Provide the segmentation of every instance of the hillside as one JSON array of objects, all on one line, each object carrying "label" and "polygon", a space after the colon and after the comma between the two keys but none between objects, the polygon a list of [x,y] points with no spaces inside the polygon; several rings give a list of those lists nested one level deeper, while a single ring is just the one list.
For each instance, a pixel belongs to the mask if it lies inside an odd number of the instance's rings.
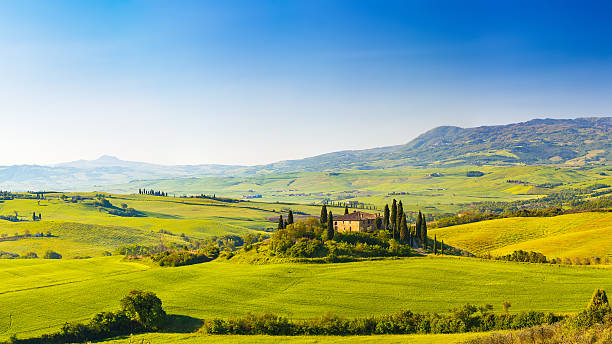
[{"label": "hillside", "polygon": [[348,317],[393,313],[402,310],[441,312],[470,303],[478,305],[491,304],[498,313],[504,300],[512,302],[511,312],[530,310],[562,312],[576,312],[583,307],[595,287],[612,288],[612,276],[607,269],[487,261],[465,258],[416,258],[336,264],[280,264],[258,265],[213,262],[174,268],[163,268],[122,261],[122,257],[115,256],[81,260],[0,260],[0,304],[0,326],[5,326],[12,312],[12,332],[22,338],[56,330],[68,321],[83,321],[100,311],[117,309],[120,296],[135,288],[153,291],[163,300],[165,309],[171,314],[201,319],[244,315],[248,312],[272,312],[296,319],[302,319],[330,312]]},{"label": "hillside", "polygon": [[432,129],[406,144],[372,149],[335,152],[299,160],[290,160],[258,166],[198,165],[169,166],[120,160],[114,157],[104,156],[96,160],[83,160],[51,166],[26,165],[0,166],[0,189],[21,190],[33,190],[86,191],[137,180],[175,179],[194,177],[223,177],[232,176],[245,177],[283,173],[382,169],[406,166],[418,166],[441,167],[492,164],[512,165],[527,164],[559,164],[574,165],[605,164],[612,160],[612,117],[599,118],[559,119],[538,119],[516,124],[464,128],[444,126]]},{"label": "hillside", "polygon": [[434,128],[404,145],[363,150],[336,152],[305,159],[281,162],[262,167],[267,171],[314,171],[340,169],[367,169],[400,166],[441,166],[475,164],[559,164],[582,165],[592,163],[603,163],[612,160],[612,117],[602,118],[555,119],[535,119],[527,122],[505,125],[464,128],[446,126]]},{"label": "hillside", "polygon": [[509,254],[517,250],[533,251],[542,253],[550,258],[595,257],[612,257],[612,212],[603,213],[586,213],[570,214],[553,217],[546,217],[530,218],[520,217],[500,219],[447,227],[430,231],[430,236],[436,235],[439,240],[444,240],[445,243],[463,248],[477,255],[485,255],[489,253],[494,256]]}]

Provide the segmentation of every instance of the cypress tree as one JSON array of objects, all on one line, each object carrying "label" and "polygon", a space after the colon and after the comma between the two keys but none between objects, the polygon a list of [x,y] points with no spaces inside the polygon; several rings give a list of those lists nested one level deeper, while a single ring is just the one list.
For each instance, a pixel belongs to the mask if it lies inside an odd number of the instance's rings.
[{"label": "cypress tree", "polygon": [[292,210],[289,210],[289,212],[287,218],[287,224],[293,224],[294,222],[294,220]]},{"label": "cypress tree", "polygon": [[391,230],[394,235],[395,232],[395,227],[397,220],[397,203],[395,199],[393,199],[391,210],[391,219],[390,217]]},{"label": "cypress tree", "polygon": [[426,248],[427,238],[428,238],[427,233],[427,227],[426,220],[424,215],[423,213],[421,222],[422,224],[422,230],[423,236],[424,248]]},{"label": "cypress tree", "polygon": [[441,248],[440,246],[441,250],[441,253],[443,256],[444,252],[444,242],[442,239],[441,244]]},{"label": "cypress tree", "polygon": [[399,237],[400,232],[402,228],[401,221],[402,223],[402,218],[403,218],[405,214],[404,213],[402,201],[400,200],[397,207],[397,217],[395,229],[394,234],[394,238],[396,238],[396,234]]},{"label": "cypress tree", "polygon": [[277,229],[284,229],[284,223],[283,219],[282,214],[279,216],[279,220]]},{"label": "cypress tree", "polygon": [[400,240],[402,243],[406,243],[408,239],[408,230],[405,213],[404,215],[400,215],[401,219],[400,224],[400,230],[399,237],[400,235]]},{"label": "cypress tree", "polygon": [[329,213],[327,217],[327,238],[328,240],[332,240],[334,236],[335,232],[333,222],[333,215],[331,211],[329,211]]},{"label": "cypress tree", "polygon": [[421,233],[422,227],[422,215],[420,209],[417,215],[415,232],[415,236],[420,239],[421,243],[422,241],[422,231]]},{"label": "cypress tree", "polygon": [[389,229],[390,211],[388,205],[389,204],[386,204],[384,209],[383,222],[384,229],[388,230]]},{"label": "cypress tree", "polygon": [[34,221],[38,220],[37,219],[36,213],[34,211],[33,214],[33,219],[32,217],[33,221]]},{"label": "cypress tree", "polygon": [[321,209],[320,218],[321,225],[323,226],[327,225],[327,210],[326,205],[323,205]]},{"label": "cypress tree", "polygon": [[434,236],[433,249],[434,255],[438,254],[437,253],[437,237],[435,234]]},{"label": "cypress tree", "polygon": [[345,206],[345,208],[344,215],[348,215],[349,213],[348,206]]}]

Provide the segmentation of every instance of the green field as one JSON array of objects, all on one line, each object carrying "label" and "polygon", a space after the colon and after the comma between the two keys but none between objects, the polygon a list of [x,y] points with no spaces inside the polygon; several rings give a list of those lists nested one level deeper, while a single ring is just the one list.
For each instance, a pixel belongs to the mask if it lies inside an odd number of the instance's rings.
[{"label": "green field", "polygon": [[516,250],[537,251],[551,258],[580,257],[612,257],[612,212],[596,212],[594,213],[582,213],[562,215],[553,217],[520,217],[499,219],[430,230],[430,236],[434,236],[448,244],[459,247],[478,255],[484,255],[490,253],[495,256],[511,253]]},{"label": "green field", "polygon": [[174,268],[153,268],[139,263],[123,262],[120,256],[79,260],[0,260],[0,304],[0,329],[12,315],[13,322],[11,331],[23,337],[37,335],[56,330],[66,321],[85,321],[99,311],[117,309],[119,299],[130,290],[136,288],[154,291],[161,298],[168,313],[203,319],[213,317],[230,317],[252,312],[268,311],[296,319],[318,316],[330,312],[350,317],[392,313],[401,310],[443,312],[466,303],[479,304],[492,304],[499,313],[503,301],[511,301],[511,311],[535,310],[561,312],[575,312],[583,308],[595,287],[612,289],[612,274],[605,268],[557,266],[488,261],[466,258],[417,258],[322,265],[292,264],[251,265],[226,262],[214,262]]},{"label": "green field", "polygon": [[[165,190],[171,194],[214,194],[239,198],[245,195],[262,195],[261,201],[276,202],[318,203],[325,199],[336,201],[357,201],[377,206],[381,209],[394,198],[402,201],[406,210],[416,210],[420,209],[429,213],[455,213],[461,210],[461,205],[479,201],[507,201],[531,198],[569,187],[577,187],[596,182],[612,184],[608,166],[588,167],[523,166],[463,166],[446,168],[392,168],[372,170],[353,170],[338,172],[307,172],[278,174],[249,177],[226,177],[190,178],[144,181],[138,181],[106,188],[107,192],[132,193],[141,188]],[[466,171],[477,170],[486,173],[483,177],[466,177]],[[563,184],[552,189],[535,187],[544,183]],[[518,186],[507,181],[518,180],[530,184]],[[388,195],[394,193],[408,193],[401,195]]]},{"label": "green field", "polygon": [[[145,215],[141,217],[126,217],[111,215],[93,206],[89,200],[75,203],[66,202],[59,199],[59,194],[47,195],[46,200],[17,199],[0,202],[0,215],[11,215],[16,211],[26,221],[16,222],[0,220],[0,235],[5,234],[12,237],[15,233],[23,234],[28,230],[31,234],[50,231],[56,237],[48,238],[27,238],[14,241],[0,241],[0,250],[20,254],[31,251],[41,254],[48,249],[56,250],[67,258],[78,256],[99,256],[104,251],[114,251],[117,247],[133,244],[151,245],[163,241],[178,241],[180,237],[158,234],[161,229],[178,235],[183,233],[193,238],[203,238],[228,234],[244,234],[250,231],[262,231],[275,229],[277,224],[268,220],[283,213],[286,218],[287,210],[292,209],[296,215],[319,215],[320,207],[316,206],[254,202],[224,202],[206,199],[187,199],[168,197],[129,195],[111,195],[107,197],[116,207],[124,203]],[[42,221],[31,222],[31,212],[42,213]],[[94,194],[66,194],[66,195],[92,196]],[[340,213],[344,209],[332,208],[335,212]]]},{"label": "green field", "polygon": [[210,336],[194,334],[147,334],[134,336],[120,339],[105,341],[105,343],[114,344],[140,344],[143,340],[145,344],[172,344],[176,343],[180,344],[221,343],[254,343],[258,344],[281,343],[287,343],[310,344],[319,343],[323,344],[328,343],[354,343],[373,344],[380,343],[391,344],[396,343],[419,344],[448,344],[459,343],[463,341],[483,335],[482,333],[463,333],[461,334],[444,334],[422,335],[385,335],[363,336],[306,336],[298,337],[276,336],[240,336],[236,335],[220,336]]}]

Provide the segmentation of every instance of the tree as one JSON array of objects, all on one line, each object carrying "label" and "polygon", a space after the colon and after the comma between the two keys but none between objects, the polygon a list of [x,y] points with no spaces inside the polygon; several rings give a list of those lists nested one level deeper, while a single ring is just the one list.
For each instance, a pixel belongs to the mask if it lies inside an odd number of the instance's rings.
[{"label": "tree", "polygon": [[398,205],[397,206],[397,213],[396,218],[395,229],[393,233],[393,238],[396,239],[399,235],[400,230],[401,232],[402,227],[401,223],[404,216],[403,205],[401,200],[400,200]]},{"label": "tree", "polygon": [[284,229],[284,223],[282,213],[279,217],[278,228],[276,229],[282,230],[280,229]]},{"label": "tree", "polygon": [[434,236],[433,249],[434,255],[438,254],[437,253],[437,237],[435,234]]},{"label": "tree", "polygon": [[292,210],[289,210],[289,212],[287,218],[287,224],[292,224],[294,223],[294,219]]},{"label": "tree", "polygon": [[441,253],[443,256],[444,252],[444,242],[442,239],[441,244],[441,248],[440,246],[441,250]]},{"label": "tree", "polygon": [[329,211],[329,213],[327,217],[327,238],[328,240],[332,240],[335,234],[335,231],[333,223],[333,215],[331,211]]},{"label": "tree", "polygon": [[42,218],[42,217],[41,213],[39,213],[38,218],[39,222]]},{"label": "tree", "polygon": [[47,250],[44,255],[43,258],[46,259],[62,259],[62,255],[56,252],[49,250]]},{"label": "tree", "polygon": [[345,208],[344,215],[348,215],[349,213],[348,206],[345,206]]},{"label": "tree", "polygon": [[326,205],[323,205],[321,209],[320,218],[321,225],[323,226],[327,225],[327,210]]},{"label": "tree", "polygon": [[129,318],[139,323],[147,330],[159,330],[166,320],[166,313],[162,307],[162,301],[152,292],[137,290],[131,290],[120,302],[123,310]]},{"label": "tree", "polygon": [[399,228],[400,228],[399,234],[400,240],[402,243],[406,243],[408,240],[408,235],[409,237],[407,223],[405,214],[403,214],[399,216],[401,219]]},{"label": "tree", "polygon": [[610,307],[606,293],[603,289],[595,289],[594,294],[593,292],[592,298],[587,308],[588,310],[597,309],[605,309],[610,310]]},{"label": "tree", "polygon": [[418,237],[422,242],[422,235],[421,237],[422,231],[421,233],[422,227],[422,215],[420,209],[417,215],[415,233],[417,238]]},{"label": "tree", "polygon": [[427,225],[424,214],[422,214],[421,223],[421,225],[423,248],[426,248],[427,244]]},{"label": "tree", "polygon": [[395,227],[397,220],[397,203],[395,199],[393,199],[392,203],[391,212],[391,216],[390,220],[391,226],[391,230],[394,235],[395,231]]},{"label": "tree", "polygon": [[384,230],[385,229],[389,229],[390,211],[388,205],[389,204],[385,204],[383,219]]},{"label": "tree", "polygon": [[37,220],[37,216],[35,212],[33,212],[32,220],[35,221]]}]

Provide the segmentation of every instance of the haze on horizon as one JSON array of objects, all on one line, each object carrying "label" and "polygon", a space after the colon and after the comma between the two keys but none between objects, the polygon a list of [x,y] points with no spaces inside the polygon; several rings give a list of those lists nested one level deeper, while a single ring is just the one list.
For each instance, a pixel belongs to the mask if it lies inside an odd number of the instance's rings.
[{"label": "haze on horizon", "polygon": [[217,2],[109,1],[13,1],[0,2],[0,122],[4,149],[0,164],[50,164],[109,155],[125,160],[167,164],[219,164],[252,165],[311,156],[334,151],[401,144],[438,125],[474,126],[513,123],[538,118],[568,118],[611,115],[612,91],[612,25],[607,18],[612,6],[609,2],[535,2],[447,1],[432,3],[425,1],[221,1]]}]

